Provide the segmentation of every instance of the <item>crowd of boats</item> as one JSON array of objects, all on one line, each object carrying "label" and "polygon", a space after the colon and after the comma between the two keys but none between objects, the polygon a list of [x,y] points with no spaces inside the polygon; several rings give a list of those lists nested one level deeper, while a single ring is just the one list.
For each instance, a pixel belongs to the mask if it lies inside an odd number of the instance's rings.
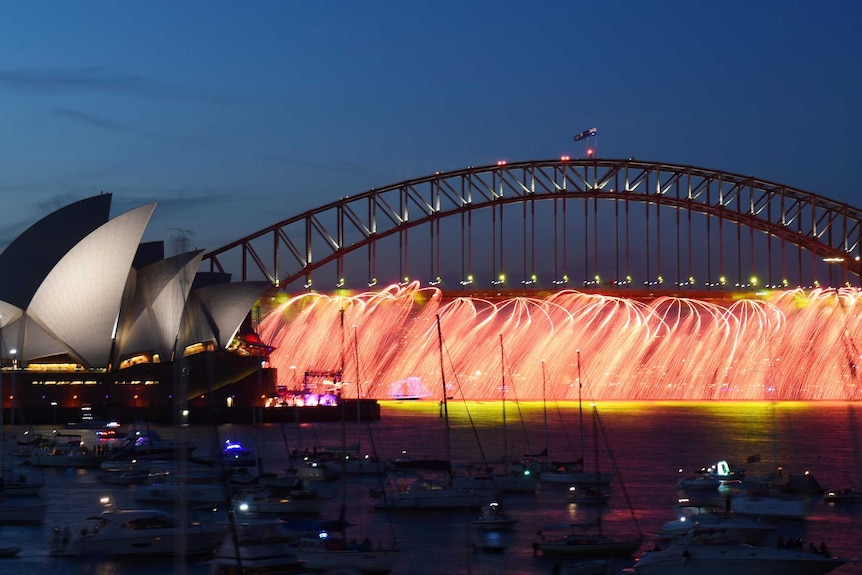
[{"label": "crowd of boats", "polygon": [[[349,537],[348,505],[342,500],[339,517],[322,517],[335,496],[327,490],[317,490],[318,482],[343,482],[352,475],[377,476],[376,486],[368,490],[369,502],[379,510],[475,510],[472,543],[478,552],[499,553],[506,551],[506,539],[497,535],[517,528],[520,518],[506,510],[502,502],[507,493],[534,493],[543,485],[562,485],[568,502],[598,510],[594,522],[570,525],[562,536],[539,530],[531,546],[534,554],[553,558],[552,570],[577,575],[616,573],[619,557],[633,559],[629,571],[638,575],[681,574],[715,575],[732,570],[738,575],[768,573],[820,575],[856,560],[833,556],[827,542],[803,542],[778,534],[776,520],[805,520],[813,498],[822,498],[828,505],[841,505],[861,500],[853,486],[838,492],[824,490],[811,473],[789,474],[780,469],[770,477],[747,477],[743,469],[722,461],[677,480],[680,516],[651,533],[643,533],[632,510],[632,531],[627,536],[603,531],[601,508],[617,491],[611,486],[620,480],[615,470],[586,466],[583,455],[575,461],[553,461],[546,452],[493,466],[485,464],[453,468],[449,460],[412,459],[405,454],[388,461],[347,448],[293,450],[289,455],[290,468],[279,474],[265,472],[255,450],[233,441],[226,441],[219,452],[199,457],[192,446],[166,440],[144,425],[125,432],[104,430],[95,446],[86,446],[80,433],[56,433],[47,438],[26,433],[4,445],[0,523],[43,523],[45,507],[37,495],[44,484],[36,472],[40,467],[97,468],[101,482],[114,486],[135,485],[136,506],[119,508],[110,500],[104,500],[104,511],[86,516],[84,529],[53,528],[50,554],[59,558],[165,556],[205,557],[210,561],[211,573],[390,573],[401,555],[394,534],[374,540]],[[0,545],[0,556],[14,556],[21,548]],[[184,509],[181,518],[164,509]]]}]

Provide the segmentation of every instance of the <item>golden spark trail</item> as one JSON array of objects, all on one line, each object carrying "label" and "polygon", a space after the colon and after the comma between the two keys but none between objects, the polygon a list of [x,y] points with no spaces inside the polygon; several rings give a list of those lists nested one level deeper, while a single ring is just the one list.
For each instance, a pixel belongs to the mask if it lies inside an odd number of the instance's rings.
[{"label": "golden spark trail", "polygon": [[547,400],[578,398],[576,350],[581,349],[583,394],[588,399],[735,400],[844,400],[861,398],[858,364],[862,361],[862,293],[854,289],[774,292],[766,299],[743,299],[725,303],[664,296],[647,303],[614,296],[561,291],[544,298],[515,297],[501,301],[464,297],[444,301],[442,291],[413,284],[349,296],[334,296],[310,293],[293,297],[267,311],[259,327],[262,339],[276,348],[271,358],[280,384],[296,390],[306,370],[344,370],[345,395],[355,398],[357,381],[363,397],[390,398],[409,386],[412,394],[438,398],[441,392],[435,318],[439,314],[444,337],[448,394],[468,399],[495,400],[500,399],[503,369],[499,349],[501,335],[506,349],[506,384],[517,399],[542,399],[542,365],[544,361]]}]

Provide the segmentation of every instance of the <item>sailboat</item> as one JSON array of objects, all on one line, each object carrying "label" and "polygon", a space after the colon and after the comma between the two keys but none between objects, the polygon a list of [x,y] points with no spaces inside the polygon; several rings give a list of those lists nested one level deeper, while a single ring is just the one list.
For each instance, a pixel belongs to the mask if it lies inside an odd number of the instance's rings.
[{"label": "sailboat", "polygon": [[480,508],[485,502],[485,498],[481,492],[470,489],[460,488],[454,485],[451,470],[451,443],[445,375],[442,332],[439,314],[436,318],[442,386],[441,413],[443,417],[445,428],[446,462],[445,481],[420,477],[411,483],[404,479],[399,479],[395,490],[386,490],[376,495],[380,498],[374,508],[379,509],[453,509]]},{"label": "sailboat", "polygon": [[501,379],[502,409],[503,467],[502,473],[486,470],[452,478],[454,486],[464,488],[486,490],[494,490],[500,492],[534,493],[538,487],[539,476],[533,473],[531,469],[525,468],[516,471],[511,468],[508,453],[507,418],[506,407],[506,394],[508,390],[505,374],[505,357],[502,333],[500,340],[502,375]]},{"label": "sailboat", "polygon": [[353,348],[356,371],[356,444],[349,447],[345,444],[341,449],[336,460],[324,462],[323,465],[331,468],[340,467],[332,470],[338,473],[350,475],[383,475],[386,471],[386,462],[371,454],[362,454],[361,439],[361,428],[362,424],[361,411],[361,392],[359,360],[358,339],[356,332],[356,326],[354,326]]},{"label": "sailboat", "polygon": [[[630,556],[638,550],[643,542],[643,536],[638,525],[624,486],[623,490],[631,514],[638,531],[636,535],[621,537],[615,537],[605,534],[602,528],[602,511],[600,506],[597,519],[593,522],[573,525],[570,527],[580,529],[558,538],[546,538],[541,531],[537,532],[541,540],[533,543],[534,553],[576,556],[597,556],[601,557],[622,556]],[[593,406],[593,427],[596,434],[599,423],[597,407]]]},{"label": "sailboat", "polygon": [[[346,404],[341,401],[341,464],[339,497],[340,501],[340,511],[338,519],[331,524],[335,527],[331,530],[323,529],[301,535],[296,550],[297,555],[305,564],[306,568],[313,572],[328,572],[336,570],[354,570],[361,573],[388,573],[392,571],[400,554],[395,545],[394,537],[391,545],[385,548],[380,543],[376,545],[367,537],[361,542],[348,540],[347,533],[348,524],[347,517],[346,469],[348,461],[344,455],[347,451],[347,435]],[[357,377],[357,398],[361,395],[358,356],[358,351],[356,355]]]},{"label": "sailboat", "polygon": [[[614,477],[613,472],[602,472],[597,469],[590,471],[586,470],[584,464],[584,425],[582,401],[582,384],[581,373],[580,350],[577,350],[578,388],[578,399],[580,430],[580,458],[573,462],[558,462],[553,468],[542,472],[540,476],[541,481],[551,483],[582,484],[589,484],[597,486],[610,484]],[[594,463],[598,467],[598,460]],[[596,436],[593,441],[597,441]]]}]

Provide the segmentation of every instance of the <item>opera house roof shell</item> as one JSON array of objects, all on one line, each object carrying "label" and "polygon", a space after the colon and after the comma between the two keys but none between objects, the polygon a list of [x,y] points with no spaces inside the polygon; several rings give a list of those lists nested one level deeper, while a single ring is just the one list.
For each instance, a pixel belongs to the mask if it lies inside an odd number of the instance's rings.
[{"label": "opera house roof shell", "polygon": [[109,219],[111,194],[102,194],[67,205],[38,221],[7,246],[0,256],[0,356],[6,361],[13,357],[22,366],[34,363],[72,363],[89,369],[114,368],[136,356],[151,361],[170,362],[196,343],[212,349],[226,348],[256,300],[270,285],[265,282],[231,283],[227,274],[218,274],[219,284],[209,277],[205,287],[195,288],[203,252],[198,250],[164,258],[162,244],[140,244],[156,203],[150,203]]}]

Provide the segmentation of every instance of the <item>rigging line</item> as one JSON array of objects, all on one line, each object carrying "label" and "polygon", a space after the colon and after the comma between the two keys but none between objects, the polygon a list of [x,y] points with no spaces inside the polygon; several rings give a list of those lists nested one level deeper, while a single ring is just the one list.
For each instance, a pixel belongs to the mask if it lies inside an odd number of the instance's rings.
[{"label": "rigging line", "polygon": [[483,465],[488,466],[488,461],[478,434],[478,431],[473,418],[456,369],[449,350],[441,335],[441,347],[445,355],[449,362],[461,400],[464,406],[465,411],[478,447]]},{"label": "rigging line", "polygon": [[[525,441],[527,449],[527,453],[533,453],[526,424],[517,394],[513,376],[510,369],[509,371],[509,381],[513,382],[509,386],[511,389],[514,400],[519,417],[522,429],[524,433]],[[504,359],[502,369],[505,380],[506,367],[506,363]]]},{"label": "rigging line", "polygon": [[556,390],[555,389],[554,399],[554,403],[556,411],[560,421],[560,426],[563,431],[563,435],[566,439],[566,446],[568,451],[572,453],[572,445],[570,435],[566,429],[565,420],[557,398]]},{"label": "rigging line", "polygon": [[[357,402],[357,417],[359,417],[359,411],[361,407],[361,369],[360,356],[358,352],[358,334],[356,329],[354,329],[354,341],[356,368]],[[366,421],[368,439],[375,464],[380,465],[382,460],[378,452],[372,425],[372,418],[368,417]],[[383,507],[386,514],[386,521],[391,538],[391,546],[395,547],[398,543],[392,512],[392,508],[388,503]],[[378,480],[380,493],[382,493],[385,501],[386,495],[386,491],[384,482],[385,472],[381,473],[375,473]],[[362,458],[361,450],[359,452],[359,437],[357,437],[357,457]],[[342,453],[342,458],[346,455]]]},{"label": "rigging line", "polygon": [[[211,435],[213,443],[213,450],[216,456],[216,464],[227,507],[228,528],[235,553],[235,561],[238,572],[243,573],[242,555],[240,551],[240,538],[239,527],[237,523],[236,510],[223,455],[218,425],[215,421],[214,415],[216,407],[213,391],[213,368],[212,359],[208,358],[206,365],[207,413],[210,425]],[[179,459],[179,473],[185,472],[188,468],[188,452],[182,448]],[[179,515],[184,522],[187,517],[187,511]],[[181,495],[179,503],[186,503]],[[186,506],[180,505],[180,510],[185,510]]]},{"label": "rigging line", "polygon": [[613,470],[618,478],[630,514],[637,529],[638,534],[642,536],[642,530],[636,515],[628,492],[619,467],[617,463],[598,413],[597,407],[593,403],[593,408],[594,416],[603,440],[607,453],[612,465]]}]

